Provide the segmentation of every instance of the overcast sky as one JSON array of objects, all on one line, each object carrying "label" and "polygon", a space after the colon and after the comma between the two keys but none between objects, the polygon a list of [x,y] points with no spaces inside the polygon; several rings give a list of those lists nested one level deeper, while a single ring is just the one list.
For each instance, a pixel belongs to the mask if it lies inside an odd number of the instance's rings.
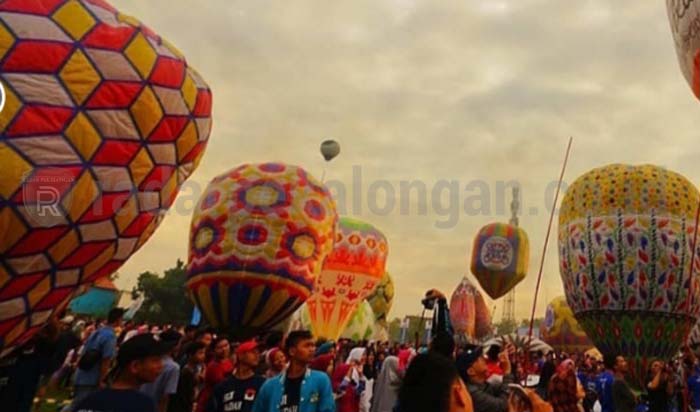
[{"label": "overcast sky", "polygon": [[[374,224],[388,236],[390,247],[388,268],[395,278],[397,296],[392,317],[419,312],[421,295],[434,286],[450,294],[468,270],[474,234],[485,224],[509,219],[510,192],[499,199],[498,182],[518,181],[522,187],[524,213],[520,222],[532,241],[529,276],[517,287],[517,317],[528,318],[548,219],[546,197],[551,199],[569,135],[575,137],[566,182],[592,168],[613,162],[659,164],[679,172],[696,182],[700,181],[700,142],[697,125],[700,109],[679,70],[663,1],[610,0],[463,0],[457,1],[357,0],[351,1],[113,0],[123,12],[134,15],[179,47],[211,86],[214,94],[214,128],[204,160],[178,199],[176,207],[147,244],[123,266],[118,284],[129,289],[143,270],[162,271],[180,258],[185,261],[192,200],[211,178],[243,162],[283,161],[301,166],[320,178],[325,167],[317,149],[324,138],[332,137],[342,144],[342,154],[326,168],[326,181],[341,182],[346,194],[339,207],[346,213]],[[555,222],[546,260],[538,315],[543,315],[546,302],[563,293],[558,269]],[[425,187],[425,213],[421,213],[420,189],[405,196],[401,193],[402,182]],[[498,318],[502,314],[501,304],[493,303]],[[484,208],[478,197],[491,200]]]}]

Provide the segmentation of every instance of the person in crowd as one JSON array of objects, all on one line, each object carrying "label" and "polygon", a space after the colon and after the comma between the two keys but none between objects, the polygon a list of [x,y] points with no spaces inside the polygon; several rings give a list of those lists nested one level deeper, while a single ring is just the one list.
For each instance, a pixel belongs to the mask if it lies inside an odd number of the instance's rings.
[{"label": "person in crowd", "polygon": [[692,411],[696,411],[700,410],[700,366],[699,366],[693,362],[687,362],[687,368],[689,369],[687,383],[689,402],[690,407]]},{"label": "person in crowd", "polygon": [[337,353],[336,345],[334,341],[325,341],[325,342],[319,345],[318,345],[315,356],[320,356],[324,355],[329,354],[335,357]]},{"label": "person in crowd", "polygon": [[74,367],[77,363],[77,350],[81,344],[79,336],[74,332],[73,328],[74,316],[64,316],[60,322],[60,331],[49,365],[47,369],[47,373],[51,373],[49,387],[55,389],[59,387],[71,377],[74,371]]},{"label": "person in crowd", "polygon": [[277,347],[273,347],[272,349],[268,350],[265,357],[267,368],[265,375],[266,378],[270,378],[278,375],[283,372],[286,366],[287,361],[283,351]]},{"label": "person in crowd", "polygon": [[387,356],[391,356],[389,355],[388,355],[386,347],[382,344],[376,354],[375,365],[375,369],[376,371],[380,371],[383,366]]},{"label": "person in crowd", "polygon": [[648,372],[648,376],[646,381],[646,385],[648,400],[649,412],[668,412],[670,407],[670,399],[674,392],[674,381],[671,375],[672,371],[662,362],[656,359],[651,365]]},{"label": "person in crowd", "polygon": [[212,343],[214,350],[214,359],[207,364],[204,381],[204,386],[198,398],[197,405],[197,412],[204,412],[207,403],[213,391],[215,386],[224,381],[233,370],[234,366],[230,356],[230,345],[229,340],[225,337],[219,335]]},{"label": "person in crowd", "polygon": [[314,358],[316,347],[312,334],[308,331],[294,331],[289,334],[285,343],[285,349],[289,362],[289,366],[284,373],[268,380],[261,388],[253,408],[253,412],[336,412],[335,403],[330,379],[325,373],[310,370],[309,365]]},{"label": "person in crowd", "polygon": [[556,372],[555,358],[555,354],[552,352],[548,353],[542,366],[540,372],[540,378],[536,388],[536,391],[539,396],[545,400],[548,400],[547,394],[549,387],[549,383]]},{"label": "person in crowd", "polygon": [[74,332],[72,328],[74,320],[74,316],[64,316],[59,323],[60,331],[54,347],[53,353],[47,367],[47,373],[52,374],[50,383],[50,387],[54,388],[58,387],[58,382],[64,379],[66,375],[69,371],[63,367],[67,356],[70,351],[79,347],[81,343],[80,339]]},{"label": "person in crowd", "polygon": [[372,402],[371,412],[392,412],[398,398],[398,392],[401,381],[399,373],[399,362],[397,357],[393,356],[389,356],[385,360],[382,366],[376,382]]},{"label": "person in crowd", "polygon": [[508,354],[508,348],[499,354],[501,366],[504,372],[504,377],[502,383],[498,384],[492,384],[487,382],[488,369],[482,350],[482,346],[472,345],[466,345],[463,352],[459,356],[456,363],[459,373],[466,384],[474,404],[474,412],[507,412],[509,393],[507,385],[513,383],[513,380],[510,360]]},{"label": "person in crowd", "polygon": [[184,329],[183,333],[183,337],[180,344],[178,352],[175,354],[175,358],[180,365],[182,366],[186,363],[187,359],[187,354],[189,346],[195,343],[196,338],[198,330],[198,327],[195,325],[187,325]]},{"label": "person in crowd", "polygon": [[156,412],[156,406],[151,397],[139,391],[140,386],[147,383],[154,382],[160,374],[163,368],[162,358],[169,350],[151,334],[143,334],[134,337],[123,343],[118,352],[115,371],[115,379],[110,388],[98,390],[89,394],[78,402],[73,410],[77,412]]},{"label": "person in crowd", "polygon": [[577,380],[575,372],[575,365],[573,359],[567,359],[560,364],[555,375],[552,378],[549,384],[548,399],[553,408],[558,412],[580,412],[578,405],[580,400],[578,395],[577,386]]},{"label": "person in crowd", "polygon": [[313,370],[319,371],[327,374],[331,379],[335,368],[335,356],[329,353],[327,354],[318,356],[311,362],[310,367]]},{"label": "person in crowd", "polygon": [[118,308],[114,308],[109,312],[106,325],[95,330],[87,339],[84,345],[82,353],[78,362],[78,368],[75,375],[75,387],[73,403],[74,406],[91,393],[105,386],[105,379],[109,371],[110,365],[116,354],[116,344],[117,338],[116,329],[120,327],[124,313],[124,309]]},{"label": "person in crowd", "polygon": [[494,383],[498,383],[502,380],[504,373],[500,365],[499,355],[501,352],[501,347],[498,345],[492,345],[487,349],[486,354],[486,359],[487,367],[488,371],[487,376],[488,381]]},{"label": "person in crowd", "polygon": [[262,376],[256,374],[256,370],[260,362],[260,354],[257,341],[249,341],[243,343],[238,346],[235,353],[237,361],[236,368],[231,376],[215,387],[212,395],[206,407],[206,412],[249,412],[252,410],[254,403],[259,391],[265,380]]},{"label": "person in crowd", "polygon": [[57,320],[52,317],[39,333],[28,342],[16,349],[10,354],[0,360],[0,411],[31,412],[34,398],[39,388],[42,376],[48,373],[48,368],[59,334],[59,326]]},{"label": "person in crowd", "polygon": [[188,346],[187,352],[185,353],[186,359],[185,365],[181,367],[176,393],[170,397],[167,412],[192,412],[194,403],[198,395],[198,389],[203,381],[203,377],[201,373],[206,356],[206,346],[200,342],[191,342]]},{"label": "person in crowd", "polygon": [[359,347],[351,350],[346,363],[338,365],[333,373],[332,381],[334,392],[339,395],[336,401],[336,408],[338,412],[359,412],[362,393],[367,389],[367,380],[363,373],[363,368],[366,361],[365,348]]},{"label": "person in crowd", "polygon": [[180,366],[174,361],[173,356],[179,349],[179,345],[182,335],[173,329],[169,329],[158,336],[161,341],[161,345],[167,352],[163,358],[163,368],[161,373],[155,381],[144,384],[140,389],[144,393],[151,397],[156,404],[158,412],[167,412],[168,404],[170,399],[177,391],[178,383],[180,372]]},{"label": "person in crowd", "polygon": [[601,405],[601,412],[615,412],[615,407],[613,397],[612,388],[615,378],[615,374],[614,370],[616,362],[616,356],[604,356],[603,363],[604,370],[599,374],[596,380],[596,391],[598,395],[599,402]]},{"label": "person in crowd", "polygon": [[454,359],[455,343],[453,335],[443,330],[439,330],[431,341],[429,347],[429,351],[439,354],[453,360]]},{"label": "person in crowd", "polygon": [[607,360],[605,364],[613,364],[614,379],[612,386],[613,411],[618,412],[634,412],[638,401],[626,382],[625,376],[628,370],[628,366],[624,357],[618,355],[616,356],[607,354],[607,356],[615,360]]},{"label": "person in crowd", "polygon": [[121,329],[117,339],[117,345],[119,346],[123,343],[126,338],[127,334],[131,331],[135,329],[136,325],[135,324],[132,320],[130,320],[125,323]]},{"label": "person in crowd", "polygon": [[363,367],[363,374],[368,380],[373,382],[377,377],[379,371],[377,370],[376,365],[376,355],[374,350],[367,350],[366,351],[366,361]]},{"label": "person in crowd", "polygon": [[439,354],[430,352],[426,354],[417,355],[408,367],[398,392],[397,411],[402,412],[474,412],[471,396],[460,376],[454,362],[448,358]]}]

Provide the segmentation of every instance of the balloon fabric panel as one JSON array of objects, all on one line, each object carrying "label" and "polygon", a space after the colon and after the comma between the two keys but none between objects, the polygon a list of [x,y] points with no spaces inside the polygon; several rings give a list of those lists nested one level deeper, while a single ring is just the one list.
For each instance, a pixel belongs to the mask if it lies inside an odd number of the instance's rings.
[{"label": "balloon fabric panel", "polygon": [[148,240],[163,219],[182,185],[200,162],[210,134],[212,95],[208,86],[174,46],[134,18],[123,14],[103,0],[17,0],[0,2],[0,79],[7,96],[0,118],[0,234],[0,356],[29,340],[46,322],[51,314],[63,310],[78,287],[113,273]]}]

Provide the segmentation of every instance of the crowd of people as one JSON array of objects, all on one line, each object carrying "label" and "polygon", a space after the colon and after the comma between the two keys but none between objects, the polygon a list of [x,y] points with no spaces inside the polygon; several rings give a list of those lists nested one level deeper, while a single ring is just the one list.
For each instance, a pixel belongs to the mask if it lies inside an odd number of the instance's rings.
[{"label": "crowd of people", "polygon": [[454,345],[445,298],[438,294],[431,342],[427,345],[318,340],[308,331],[295,331],[287,334],[272,332],[252,340],[235,342],[209,328],[163,326],[159,327],[122,321],[123,309],[113,309],[104,321],[87,322],[69,316],[50,324],[29,343],[0,363],[0,404],[4,410],[27,412],[33,410],[35,397],[41,399],[48,389],[64,388],[72,393],[72,402],[61,409],[67,412],[412,412],[582,412],[683,411],[700,409],[700,368],[692,351],[686,347],[673,363],[653,362],[641,397],[635,395],[627,381],[627,364],[623,356],[606,356],[602,359],[582,354],[528,353],[509,344],[504,346]]}]

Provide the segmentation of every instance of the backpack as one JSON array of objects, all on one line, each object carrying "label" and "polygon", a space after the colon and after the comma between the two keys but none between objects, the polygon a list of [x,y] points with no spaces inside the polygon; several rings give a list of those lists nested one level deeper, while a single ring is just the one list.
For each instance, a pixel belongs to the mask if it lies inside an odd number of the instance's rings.
[{"label": "backpack", "polygon": [[[98,348],[93,348],[89,349],[86,349],[80,358],[77,365],[79,369],[86,371],[93,369],[99,362],[101,360],[102,356],[101,350]],[[84,347],[90,346],[91,341],[95,340],[98,333],[96,330],[88,339]]]}]

